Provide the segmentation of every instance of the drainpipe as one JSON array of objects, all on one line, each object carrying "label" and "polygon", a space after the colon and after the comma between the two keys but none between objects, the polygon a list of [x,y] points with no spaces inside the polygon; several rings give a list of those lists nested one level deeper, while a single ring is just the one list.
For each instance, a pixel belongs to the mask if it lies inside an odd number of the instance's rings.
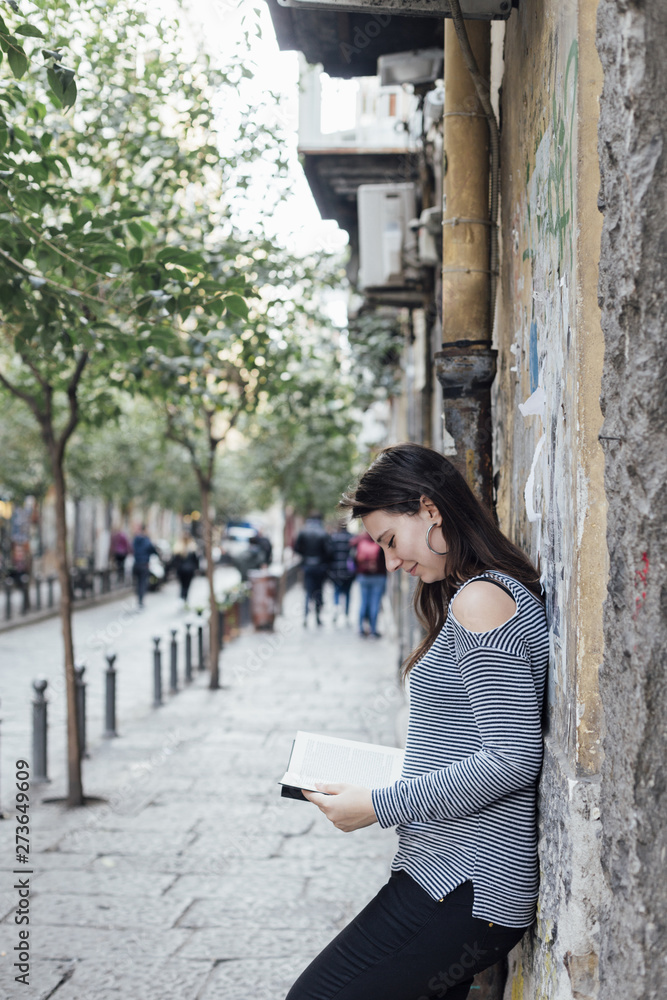
[{"label": "drainpipe", "polygon": [[[437,376],[443,388],[445,426],[454,443],[455,453],[448,455],[477,495],[491,506],[493,495],[491,451],[492,437],[490,387],[494,377],[496,352],[491,349],[493,271],[496,262],[489,257],[492,229],[490,218],[489,122],[464,56],[454,21],[445,21],[444,194],[443,225],[443,346],[434,359]],[[474,57],[482,77],[488,80],[490,72],[490,27],[486,21],[467,21],[465,25]]]}]

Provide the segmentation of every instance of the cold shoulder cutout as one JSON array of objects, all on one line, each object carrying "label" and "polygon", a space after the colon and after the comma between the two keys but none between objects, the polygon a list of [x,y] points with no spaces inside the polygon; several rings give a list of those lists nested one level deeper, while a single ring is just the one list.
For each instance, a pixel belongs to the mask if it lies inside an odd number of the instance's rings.
[{"label": "cold shoulder cutout", "polygon": [[475,579],[460,589],[451,602],[452,613],[457,623],[471,632],[484,633],[499,627],[513,618],[517,611],[517,603],[509,590],[493,581],[482,579]]}]

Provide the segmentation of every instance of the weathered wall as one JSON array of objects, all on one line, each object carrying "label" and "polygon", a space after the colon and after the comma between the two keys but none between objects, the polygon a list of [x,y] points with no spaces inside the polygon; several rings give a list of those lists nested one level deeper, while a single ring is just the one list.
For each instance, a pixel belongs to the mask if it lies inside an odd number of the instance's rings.
[{"label": "weathered wall", "polygon": [[603,345],[596,291],[601,219],[596,205],[599,182],[596,145],[601,69],[595,48],[596,1],[523,0],[506,25],[501,106],[502,150],[502,268],[496,332],[499,372],[494,393],[495,437],[494,466],[498,474],[498,510],[503,528],[539,561],[545,587],[551,639],[551,663],[546,711],[547,749],[540,793],[541,888],[536,929],[514,954],[506,996],[526,1000],[597,997],[599,941],[598,912],[603,883],[599,862],[599,779],[602,720],[597,675],[602,656],[602,609],[607,571],[604,544],[605,517],[599,401]]},{"label": "weathered wall", "polygon": [[664,0],[601,0],[598,15],[598,48],[605,75],[599,129],[601,175],[600,204],[604,214],[600,278],[600,298],[606,347],[602,399],[605,417],[602,434],[606,458],[605,481],[609,506],[607,541],[610,559],[610,582],[604,617],[605,653],[600,685],[606,721],[601,796],[603,868],[611,890],[601,916],[606,929],[602,943],[600,996],[608,1000],[664,997],[667,986],[667,894],[664,883],[667,855],[666,732],[667,728],[665,523],[667,512],[667,367],[665,345],[667,322],[667,146],[664,103],[667,90],[667,5]]}]

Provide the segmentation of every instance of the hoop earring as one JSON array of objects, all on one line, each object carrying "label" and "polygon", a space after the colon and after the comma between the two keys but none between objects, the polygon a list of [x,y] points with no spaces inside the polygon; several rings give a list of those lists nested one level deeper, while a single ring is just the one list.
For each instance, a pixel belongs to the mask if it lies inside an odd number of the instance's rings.
[{"label": "hoop earring", "polygon": [[428,527],[426,534],[426,546],[432,553],[440,556],[448,554],[449,549],[444,552],[438,552],[437,550],[433,549],[430,543],[430,534],[434,527],[436,527],[435,522]]}]

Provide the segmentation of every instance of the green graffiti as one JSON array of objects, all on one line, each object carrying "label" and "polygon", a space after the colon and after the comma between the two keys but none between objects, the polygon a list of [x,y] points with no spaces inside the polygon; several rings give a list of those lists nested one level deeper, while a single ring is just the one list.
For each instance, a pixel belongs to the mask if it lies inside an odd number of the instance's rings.
[{"label": "green graffiti", "polygon": [[576,94],[578,78],[578,43],[574,39],[569,51],[564,79],[562,108],[559,106],[554,92],[552,106],[552,120],[553,136],[549,169],[549,182],[547,188],[547,207],[545,233],[556,236],[558,240],[559,260],[563,261],[565,254],[567,237],[571,267],[573,262],[573,232],[570,224],[574,215],[574,206],[573,131],[576,115]]}]

